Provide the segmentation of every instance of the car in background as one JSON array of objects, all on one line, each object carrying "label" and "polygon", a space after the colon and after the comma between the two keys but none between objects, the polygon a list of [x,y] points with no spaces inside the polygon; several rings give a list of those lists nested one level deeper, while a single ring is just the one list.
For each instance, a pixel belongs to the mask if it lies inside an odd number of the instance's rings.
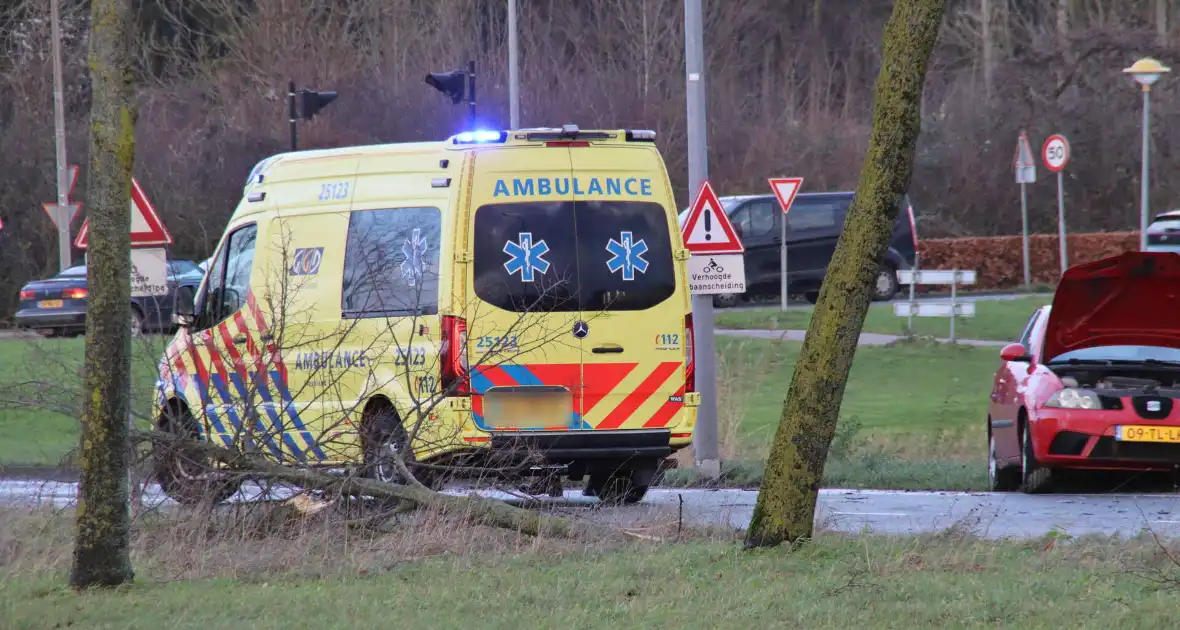
[{"label": "car in background", "polygon": [[1028,493],[1048,492],[1062,469],[1169,471],[1180,465],[1180,321],[1175,315],[1180,309],[1180,253],[1134,251],[1069,268],[1059,283],[1051,304],[1034,311],[1018,341],[1001,349],[1001,365],[995,374],[987,418],[989,481],[993,491],[1021,490]]},{"label": "car in background", "polygon": [[[796,195],[786,219],[788,294],[803,296],[814,304],[855,193],[846,192],[801,193]],[[781,285],[781,252],[783,213],[775,195],[721,196],[719,200],[743,242],[747,298],[779,296]],[[873,299],[879,301],[891,300],[899,291],[898,270],[912,269],[916,255],[917,241],[912,203],[907,194],[902,200],[884,261],[874,286]],[[743,296],[737,293],[714,296],[714,304],[718,307],[735,306]],[[678,215],[682,227],[687,217],[687,208]]]},{"label": "car in background", "polygon": [[[85,264],[69,268],[49,278],[28,283],[20,291],[18,309],[14,317],[17,327],[38,332],[50,336],[75,336],[84,333],[88,290]],[[144,332],[170,332],[175,329],[171,318],[178,291],[187,291],[194,295],[205,274],[195,262],[187,260],[169,260],[168,265],[169,292],[164,296],[132,298],[132,332],[134,337]]]},{"label": "car in background", "polygon": [[1163,251],[1180,253],[1180,209],[1175,209],[1156,215],[1146,231],[1147,237],[1147,244],[1146,251]]}]

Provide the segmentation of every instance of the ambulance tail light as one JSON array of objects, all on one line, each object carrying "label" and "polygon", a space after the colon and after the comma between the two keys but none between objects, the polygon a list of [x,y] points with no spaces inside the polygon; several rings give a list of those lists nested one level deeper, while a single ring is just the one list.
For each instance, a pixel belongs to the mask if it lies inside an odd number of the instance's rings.
[{"label": "ambulance tail light", "polygon": [[685,363],[685,372],[686,376],[685,387],[685,392],[695,392],[695,362],[694,358],[695,344],[695,332],[692,313],[685,315],[685,350],[686,354]]},{"label": "ambulance tail light", "polygon": [[452,316],[442,316],[441,345],[441,385],[444,392],[448,392],[452,396],[467,396],[471,394],[470,387],[469,366],[467,356],[468,339],[466,322],[463,318]]}]

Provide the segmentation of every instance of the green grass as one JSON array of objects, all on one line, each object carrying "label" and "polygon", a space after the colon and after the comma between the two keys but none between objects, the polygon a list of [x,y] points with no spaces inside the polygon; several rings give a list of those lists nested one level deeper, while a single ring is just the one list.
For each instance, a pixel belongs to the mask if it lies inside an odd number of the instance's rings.
[{"label": "green grass", "polygon": [[[1011,341],[1017,338],[1035,309],[1051,302],[1051,295],[1040,296],[1015,298],[1011,300],[982,300],[975,303],[976,313],[973,318],[956,318],[956,338]],[[813,311],[811,307],[790,308],[785,312],[777,308],[766,308],[718,311],[716,318],[717,329],[806,330]],[[906,333],[907,318],[894,315],[892,304],[877,303],[871,306],[863,328],[864,332],[901,335]],[[914,317],[914,335],[945,338],[949,336],[949,319],[944,317]]]},{"label": "green grass", "polygon": [[[82,338],[68,339],[0,340],[0,466],[58,465],[79,443],[77,413],[82,401],[82,370],[84,347]],[[137,414],[147,414],[154,394],[155,362],[163,351],[163,337],[149,336],[133,342],[133,395]]]},{"label": "green grass", "polygon": [[[918,341],[859,348],[842,406],[839,433],[827,471],[827,485],[913,489],[981,489],[985,482],[983,423],[993,373],[998,364],[997,350]],[[723,456],[750,472],[737,485],[756,485],[774,433],[801,343],[720,337],[719,389],[722,436],[727,445]],[[12,384],[34,379],[52,384],[37,405],[58,407],[80,402],[82,340],[41,340],[29,343],[13,341],[0,342],[0,399],[11,399]],[[77,423],[72,416],[48,410],[19,409],[7,404],[0,410],[0,465],[55,465],[78,445]],[[155,339],[150,348],[136,344],[136,399],[139,413],[146,414],[151,404],[155,362],[161,341]],[[668,480],[693,479],[691,472],[676,472]],[[30,398],[24,386],[20,395]]]},{"label": "green grass", "polygon": [[10,578],[0,590],[0,609],[7,629],[60,628],[151,630],[162,628],[203,630],[363,628],[389,627],[442,629],[599,628],[905,628],[1060,628],[1066,619],[1072,629],[1163,628],[1175,625],[1176,585],[1158,586],[1134,570],[1156,577],[1176,577],[1177,568],[1165,563],[1151,542],[1059,539],[994,543],[954,534],[921,538],[821,536],[801,548],[743,551],[736,542],[704,542],[558,554],[443,556],[419,562],[395,563],[364,576],[325,568],[317,578],[249,574],[179,581],[141,569],[134,586],[118,590],[75,595],[64,587],[64,575],[42,573]]},{"label": "green grass", "polygon": [[[826,486],[912,489],[917,490],[982,490],[986,485],[984,422],[994,371],[999,366],[998,349],[946,344],[928,341],[902,341],[886,346],[865,346],[858,348],[841,408],[840,419],[825,474]],[[782,405],[802,343],[735,338],[719,338],[719,424],[723,458],[731,461],[732,471],[719,485],[746,487],[756,486],[780,418]],[[700,480],[693,470],[679,470],[668,473],[667,482],[674,485],[697,484]]]},{"label": "green grass", "polygon": [[[933,438],[944,432],[983,425],[994,372],[999,365],[998,349],[917,341],[896,343],[890,346],[864,346],[857,349],[841,409],[841,421],[857,422],[863,432],[894,438]],[[731,413],[741,405],[741,438],[749,444],[768,443],[777,427],[783,402],[801,346],[800,342],[721,338],[717,345],[722,355],[721,379],[733,381],[731,399],[720,402]]]}]

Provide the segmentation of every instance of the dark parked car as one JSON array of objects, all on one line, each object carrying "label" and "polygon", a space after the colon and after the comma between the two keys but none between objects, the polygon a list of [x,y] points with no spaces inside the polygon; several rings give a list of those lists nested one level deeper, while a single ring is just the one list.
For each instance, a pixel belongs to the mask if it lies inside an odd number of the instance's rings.
[{"label": "dark parked car", "polygon": [[[37,331],[48,336],[75,336],[85,332],[86,301],[88,296],[86,270],[84,265],[69,268],[51,278],[30,282],[21,288],[19,306],[14,318],[18,327]],[[132,332],[135,337],[144,332],[169,332],[173,330],[172,313],[178,289],[195,293],[205,274],[192,260],[169,260],[168,265],[169,292],[166,296],[132,298]]]},{"label": "dark parked car", "polygon": [[[796,196],[787,217],[787,248],[788,294],[803,296],[814,304],[855,193],[850,192],[801,193]],[[721,197],[720,201],[743,242],[745,249],[746,297],[779,296],[781,280],[780,249],[783,214],[774,194]],[[916,247],[916,236],[913,230],[913,209],[908,195],[903,197],[902,204],[874,291],[874,300],[888,300],[894,297],[900,288],[896,271],[912,269]],[[713,302],[719,307],[733,306],[743,296],[736,294],[716,295]],[[680,214],[681,224],[687,217],[687,210]]]}]

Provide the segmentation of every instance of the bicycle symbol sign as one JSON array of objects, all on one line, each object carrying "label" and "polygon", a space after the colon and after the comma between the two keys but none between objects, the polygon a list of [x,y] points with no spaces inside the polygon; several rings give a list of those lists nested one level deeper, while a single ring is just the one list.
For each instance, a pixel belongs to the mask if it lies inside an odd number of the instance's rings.
[{"label": "bicycle symbol sign", "polygon": [[688,271],[690,292],[695,295],[711,295],[744,293],[746,289],[744,259],[742,254],[731,254],[727,255],[695,255],[690,257],[688,263]]}]

